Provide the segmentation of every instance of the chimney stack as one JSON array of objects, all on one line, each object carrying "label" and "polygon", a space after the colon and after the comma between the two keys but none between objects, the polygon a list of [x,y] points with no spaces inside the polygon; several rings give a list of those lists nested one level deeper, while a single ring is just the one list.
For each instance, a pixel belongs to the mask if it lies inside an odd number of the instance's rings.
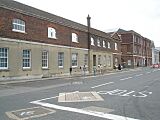
[{"label": "chimney stack", "polygon": [[87,21],[87,25],[89,29],[91,27],[90,22],[91,17],[90,17],[88,13]]}]

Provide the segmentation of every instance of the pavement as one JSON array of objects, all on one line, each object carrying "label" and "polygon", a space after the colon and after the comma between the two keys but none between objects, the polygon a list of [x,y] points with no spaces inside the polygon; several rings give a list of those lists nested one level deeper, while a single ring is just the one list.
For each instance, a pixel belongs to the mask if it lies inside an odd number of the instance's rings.
[{"label": "pavement", "polygon": [[63,78],[70,78],[83,77],[89,77],[103,75],[110,74],[118,72],[134,71],[144,69],[143,67],[138,67],[140,68],[133,68],[135,69],[131,68],[125,68],[121,70],[116,70],[118,69],[114,70],[116,69],[106,71],[105,73],[101,74],[97,72],[95,76],[93,73],[89,74],[87,74],[84,76],[84,74],[76,74],[61,76],[52,77],[44,78],[31,78],[19,79],[15,79],[7,78],[7,80],[0,79],[0,85],[9,84],[15,83],[30,82],[34,81],[49,80],[55,80]]}]

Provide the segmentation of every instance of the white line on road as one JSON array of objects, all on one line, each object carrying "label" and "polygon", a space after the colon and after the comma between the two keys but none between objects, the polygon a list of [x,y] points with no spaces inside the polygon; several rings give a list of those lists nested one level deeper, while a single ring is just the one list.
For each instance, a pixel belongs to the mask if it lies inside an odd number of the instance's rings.
[{"label": "white line on road", "polygon": [[146,73],[148,74],[152,72],[150,71],[148,72]]},{"label": "white line on road", "polygon": [[53,104],[42,102],[33,101],[32,103],[31,101],[32,104],[41,105],[41,106],[55,109],[66,111],[77,113],[88,115],[97,117],[102,118],[104,118],[114,120],[139,120],[137,119],[131,118],[123,116],[122,116],[111,114],[101,112],[89,111],[81,109],[69,107],[61,106]]},{"label": "white line on road", "polygon": [[141,76],[144,74],[139,74],[134,76],[137,76],[135,77]]},{"label": "white line on road", "polygon": [[[53,96],[55,97],[46,98],[35,101],[33,102],[38,102],[51,99],[57,98],[61,96],[64,96],[66,94],[61,94],[63,95]],[[79,92],[80,91],[76,91],[72,92],[67,94],[71,94]],[[31,101],[31,103],[32,103],[32,102]]]},{"label": "white line on road", "polygon": [[95,88],[100,87],[106,85],[113,84],[115,82],[110,82],[106,83],[98,85],[91,87],[92,89]]},{"label": "white line on road", "polygon": [[120,79],[121,81],[126,80],[133,78],[134,77],[126,77],[128,78],[124,78]]}]

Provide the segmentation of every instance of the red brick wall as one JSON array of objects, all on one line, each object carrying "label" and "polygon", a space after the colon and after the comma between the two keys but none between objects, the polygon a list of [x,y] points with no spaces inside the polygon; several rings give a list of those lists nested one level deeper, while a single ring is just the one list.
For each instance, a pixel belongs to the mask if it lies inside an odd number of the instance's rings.
[{"label": "red brick wall", "polygon": [[[8,38],[19,39],[30,41],[53,44],[60,45],[70,46],[70,44],[75,47],[86,48],[88,48],[88,42],[87,33],[83,32],[84,31],[75,30],[71,28],[56,24],[45,20],[39,19],[35,17],[30,16],[12,11],[6,9],[0,8],[0,37],[4,37]],[[15,18],[20,19],[24,21],[25,21],[25,28],[26,33],[21,33],[12,31],[12,20]],[[52,27],[55,29],[57,34],[56,35],[57,39],[54,39],[48,38],[48,27]],[[72,32],[74,32],[78,35],[79,43],[75,43],[71,42],[72,36],[71,37]]]}]

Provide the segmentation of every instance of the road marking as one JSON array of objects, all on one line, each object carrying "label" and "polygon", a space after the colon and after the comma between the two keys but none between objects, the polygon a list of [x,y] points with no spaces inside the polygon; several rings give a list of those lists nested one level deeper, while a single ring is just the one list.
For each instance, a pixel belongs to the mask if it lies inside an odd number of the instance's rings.
[{"label": "road marking", "polygon": [[131,118],[123,116],[122,116],[111,114],[101,112],[89,111],[81,109],[69,107],[61,106],[54,104],[53,104],[42,102],[32,101],[34,102],[30,102],[30,103],[43,106],[45,107],[52,108],[60,110],[72,112],[77,113],[88,115],[97,117],[102,118],[104,118],[114,120],[139,120],[137,119]]},{"label": "road marking", "polygon": [[[57,98],[61,96],[64,96],[66,94],[61,94],[63,95],[60,95],[48,98],[41,99],[36,101],[37,102],[38,102],[51,99]],[[78,91],[73,91],[75,92],[71,92],[70,94],[80,92]]]},{"label": "road marking", "polygon": [[113,84],[115,82],[110,82],[106,83],[98,85],[91,87],[92,89],[95,88],[100,87],[106,85]]},{"label": "road marking", "polygon": [[150,71],[145,74],[147,74],[151,73],[151,71]]},{"label": "road marking", "polygon": [[144,74],[139,74],[134,76],[137,76],[135,77],[141,76]]},{"label": "road marking", "polygon": [[134,77],[126,77],[128,78],[124,78],[120,79],[121,81],[126,80],[133,78]]},{"label": "road marking", "polygon": [[114,89],[116,90],[108,91],[98,91],[97,93],[101,95],[109,95],[116,96],[125,97],[129,97],[129,96],[142,98],[147,97],[147,96],[152,94],[153,93],[148,91],[144,90],[146,91],[141,91],[139,92],[126,90]]}]

